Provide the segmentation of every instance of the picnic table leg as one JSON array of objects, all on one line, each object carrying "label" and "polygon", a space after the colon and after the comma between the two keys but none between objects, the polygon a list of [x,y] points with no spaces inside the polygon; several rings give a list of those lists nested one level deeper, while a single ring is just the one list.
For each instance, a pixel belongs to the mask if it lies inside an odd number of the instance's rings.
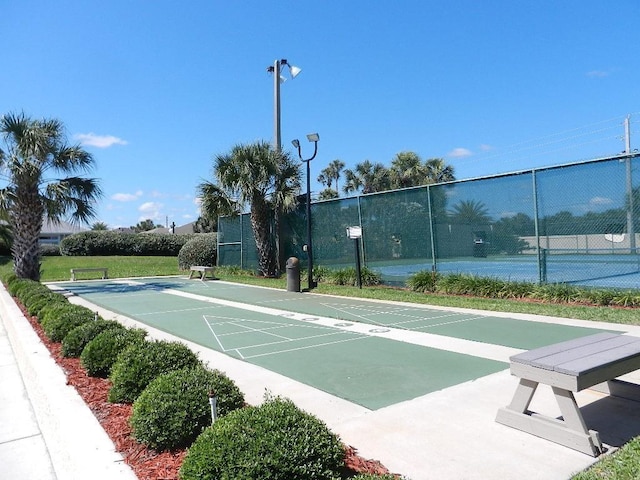
[{"label": "picnic table leg", "polygon": [[555,387],[551,387],[560,408],[564,422],[568,428],[579,434],[584,435],[587,439],[585,445],[586,449],[591,451],[586,453],[590,453],[596,456],[604,451],[603,446],[597,431],[589,430],[586,424],[575,399],[573,392]]}]

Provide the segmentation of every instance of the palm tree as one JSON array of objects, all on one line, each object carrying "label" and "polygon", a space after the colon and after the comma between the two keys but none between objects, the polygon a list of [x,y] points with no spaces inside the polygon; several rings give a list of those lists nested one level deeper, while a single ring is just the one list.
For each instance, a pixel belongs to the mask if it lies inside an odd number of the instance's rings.
[{"label": "palm tree", "polygon": [[[67,145],[63,124],[57,119],[34,120],[23,114],[5,114],[0,121],[0,131],[3,135],[5,150],[0,149],[0,170],[6,181],[6,186],[0,190],[0,211],[6,211],[13,234],[12,254],[14,262],[14,271],[18,277],[40,280],[40,257],[38,241],[45,218],[54,223],[60,222],[66,215],[71,223],[85,223],[94,216],[94,203],[102,194],[96,179],[82,177],[74,174],[89,171],[94,165],[93,157],[78,145]],[[56,174],[61,174],[62,178],[55,178]]]},{"label": "palm tree", "polygon": [[428,181],[427,183],[440,183],[453,181],[455,180],[454,167],[446,164],[444,160],[440,158],[433,158],[425,161],[424,167]]},{"label": "palm tree", "polygon": [[108,226],[106,223],[102,222],[96,222],[91,225],[91,230],[94,231],[104,231],[108,230]]},{"label": "palm tree", "polygon": [[392,188],[403,188],[445,182],[455,180],[453,167],[445,163],[443,159],[433,158],[423,162],[417,154],[411,151],[398,153],[392,161],[390,170],[391,184]]},{"label": "palm tree", "polygon": [[365,160],[364,162],[357,164],[354,170],[347,169],[345,172],[346,183],[342,190],[347,194],[361,190],[363,194],[383,191],[388,190],[390,185],[389,178],[389,170],[380,163],[372,164],[369,160]]},{"label": "palm tree", "polygon": [[300,186],[301,173],[298,162],[294,162],[289,154],[273,149],[269,143],[262,141],[251,144],[234,146],[230,153],[216,156],[214,160],[214,182],[206,181],[197,186],[203,214],[210,218],[215,218],[219,215],[235,215],[241,213],[248,204],[250,208],[250,219],[257,247],[259,268],[263,275],[269,277],[277,276],[280,272],[279,259],[279,224],[281,214],[295,209]]},{"label": "palm tree", "polygon": [[475,226],[487,224],[491,222],[491,217],[489,216],[489,212],[484,203],[480,201],[470,200],[461,200],[460,202],[452,207],[451,217],[459,223],[471,225]]}]

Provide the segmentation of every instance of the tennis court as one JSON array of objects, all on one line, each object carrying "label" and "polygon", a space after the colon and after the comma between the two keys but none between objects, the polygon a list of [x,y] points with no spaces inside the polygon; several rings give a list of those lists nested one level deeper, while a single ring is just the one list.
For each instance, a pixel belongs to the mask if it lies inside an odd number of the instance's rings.
[{"label": "tennis court", "polygon": [[95,304],[171,334],[252,364],[258,365],[326,392],[374,410],[421,396],[507,369],[508,356],[519,351],[591,334],[602,330],[418,306],[293,292],[214,281],[205,282],[178,277],[62,283],[60,286]]},{"label": "tennis court", "polygon": [[[555,249],[544,256],[539,267],[537,254],[510,255],[497,255],[481,258],[467,257],[439,259],[437,263],[437,271],[442,274],[461,273],[476,275],[481,277],[500,278],[505,280],[538,283],[542,274],[548,283],[567,283],[591,287],[640,288],[640,255],[595,253],[577,253],[573,250]],[[380,273],[385,281],[392,283],[403,283],[410,276],[420,271],[431,271],[433,266],[432,261],[418,261],[414,263],[383,265],[372,265],[372,269]]]}]

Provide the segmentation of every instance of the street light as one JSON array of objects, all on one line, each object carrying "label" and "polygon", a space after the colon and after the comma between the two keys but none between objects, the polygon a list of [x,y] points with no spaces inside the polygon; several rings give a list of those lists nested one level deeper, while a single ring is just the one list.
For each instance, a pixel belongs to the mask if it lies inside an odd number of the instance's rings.
[{"label": "street light", "polygon": [[313,279],[312,273],[313,271],[313,254],[311,228],[311,211],[310,204],[311,200],[310,189],[310,161],[314,159],[317,153],[319,137],[318,133],[307,134],[307,139],[314,144],[314,152],[312,156],[306,160],[302,158],[300,142],[296,139],[292,141],[293,146],[297,149],[299,157],[306,165],[306,181],[307,185],[306,200],[306,210],[307,242],[306,249],[308,257],[308,291],[311,291],[316,285]]},{"label": "street light", "polygon": [[287,59],[281,59],[279,60],[275,60],[273,65],[268,67],[267,71],[273,74],[274,84],[274,147],[277,151],[281,150],[280,116],[281,118],[280,109],[280,84],[285,82],[286,78],[281,73],[281,65],[287,65],[288,67],[292,78],[296,78],[298,74],[302,71],[299,67],[294,66],[288,63]]}]

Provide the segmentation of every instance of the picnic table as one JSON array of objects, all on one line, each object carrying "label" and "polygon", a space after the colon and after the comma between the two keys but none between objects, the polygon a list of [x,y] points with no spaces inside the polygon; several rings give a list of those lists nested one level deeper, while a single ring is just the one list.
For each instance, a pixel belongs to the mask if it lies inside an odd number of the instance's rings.
[{"label": "picnic table", "polygon": [[[633,397],[638,390],[637,385],[622,381],[615,378],[640,368],[640,338],[631,336],[605,332],[559,343],[521,353],[510,357],[511,374],[520,379],[511,403],[498,411],[496,421],[500,423],[558,443],[593,456],[598,456],[605,451],[597,431],[588,429],[573,394],[589,387],[614,396]],[[551,386],[562,415],[560,419],[543,415],[529,410],[530,404],[539,384]]]}]

